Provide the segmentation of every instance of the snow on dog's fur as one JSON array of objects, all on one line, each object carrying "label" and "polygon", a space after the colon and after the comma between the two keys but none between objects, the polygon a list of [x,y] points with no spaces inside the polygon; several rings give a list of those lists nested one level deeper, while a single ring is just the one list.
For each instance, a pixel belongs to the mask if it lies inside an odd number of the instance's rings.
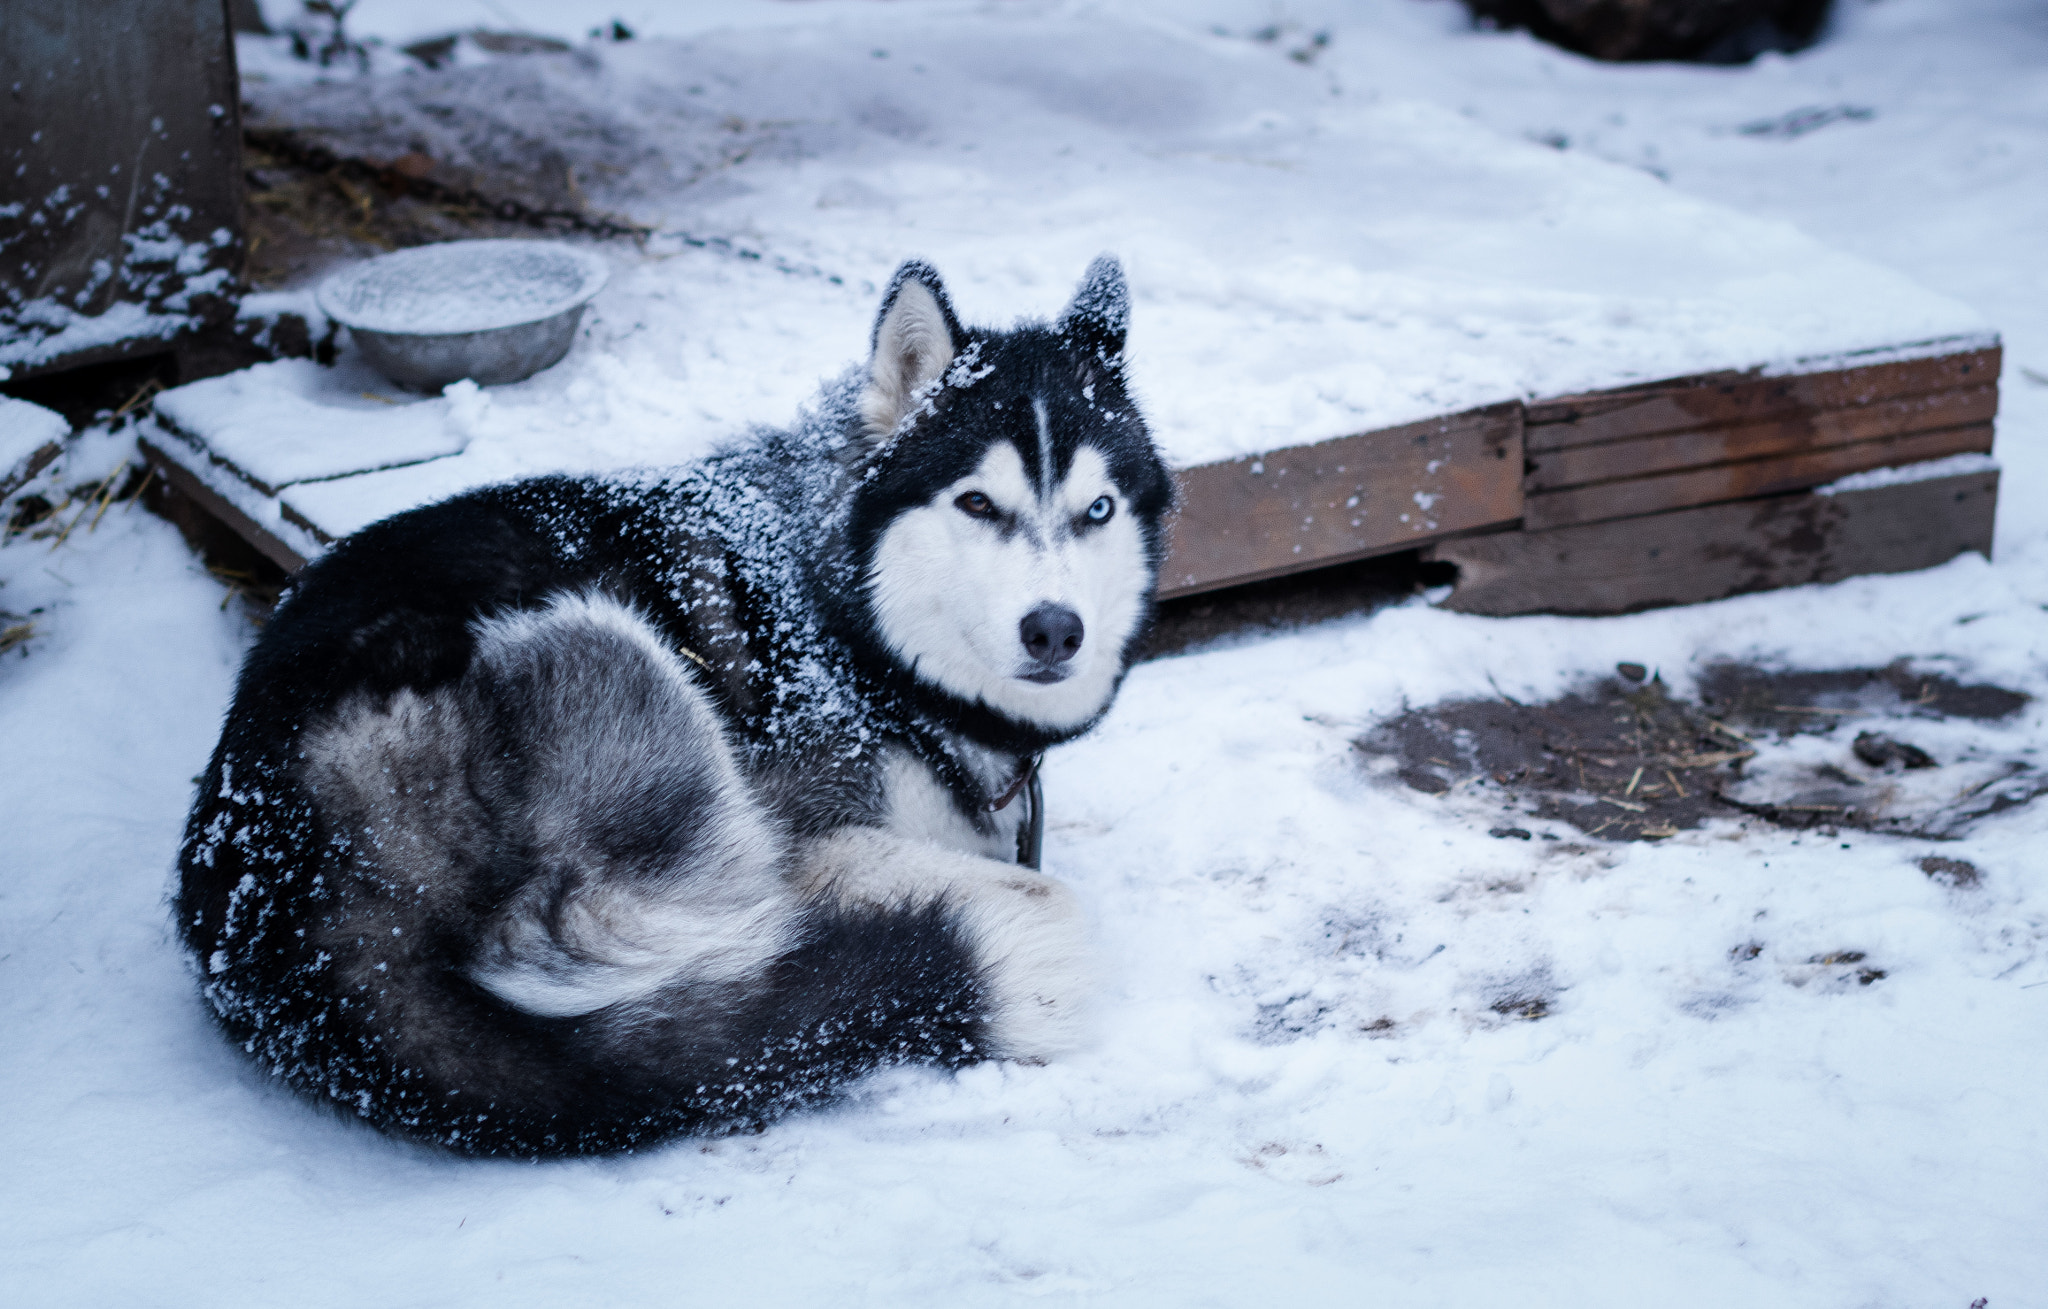
[{"label": "snow on dog's fur", "polygon": [[306,569],[249,658],[186,832],[176,913],[211,1006],[232,1040],[299,1091],[340,1103],[381,1128],[470,1152],[533,1155],[621,1150],[683,1132],[761,1122],[888,1062],[1047,1058],[1074,1044],[1088,969],[1084,923],[1064,886],[1015,862],[1022,804],[1007,803],[1036,754],[1089,728],[1109,706],[1148,620],[1171,485],[1123,381],[1127,297],[1117,264],[1101,259],[1058,320],[1002,332],[963,328],[931,268],[906,263],[884,296],[867,364],[830,385],[800,421],[682,470],[611,478],[544,478],[477,492],[366,528]]}]

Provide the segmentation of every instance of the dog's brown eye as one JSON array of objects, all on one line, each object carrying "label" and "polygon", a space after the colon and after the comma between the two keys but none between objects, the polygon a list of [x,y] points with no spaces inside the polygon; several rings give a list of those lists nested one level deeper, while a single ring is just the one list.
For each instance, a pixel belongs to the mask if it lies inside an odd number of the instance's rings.
[{"label": "dog's brown eye", "polygon": [[995,507],[986,495],[977,491],[970,491],[957,498],[956,506],[969,515],[981,518],[994,517]]}]

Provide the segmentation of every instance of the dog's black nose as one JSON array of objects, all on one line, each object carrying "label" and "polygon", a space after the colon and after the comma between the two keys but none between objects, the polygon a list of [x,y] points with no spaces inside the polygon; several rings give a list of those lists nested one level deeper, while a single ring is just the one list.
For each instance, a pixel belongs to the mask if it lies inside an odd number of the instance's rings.
[{"label": "dog's black nose", "polygon": [[1020,624],[1020,639],[1030,657],[1043,664],[1049,665],[1068,662],[1077,654],[1083,642],[1084,626],[1079,615],[1067,607],[1048,603],[1040,605],[1025,615]]}]

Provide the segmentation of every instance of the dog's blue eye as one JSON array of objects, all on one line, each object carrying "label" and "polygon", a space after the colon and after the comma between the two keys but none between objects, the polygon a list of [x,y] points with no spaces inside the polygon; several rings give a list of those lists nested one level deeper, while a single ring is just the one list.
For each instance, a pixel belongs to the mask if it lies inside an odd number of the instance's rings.
[{"label": "dog's blue eye", "polygon": [[1110,496],[1102,496],[1093,502],[1087,510],[1087,518],[1094,523],[1102,523],[1108,521],[1114,512],[1114,502]]},{"label": "dog's blue eye", "polygon": [[965,493],[956,499],[956,506],[971,516],[986,518],[994,516],[994,505],[985,494],[976,491]]}]

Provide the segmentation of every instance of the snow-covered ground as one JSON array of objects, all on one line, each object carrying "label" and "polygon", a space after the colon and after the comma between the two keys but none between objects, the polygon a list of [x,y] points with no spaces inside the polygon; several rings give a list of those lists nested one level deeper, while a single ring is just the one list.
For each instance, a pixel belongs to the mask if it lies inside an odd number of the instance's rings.
[{"label": "snow-covered ground", "polygon": [[[1049,861],[1094,911],[1106,969],[1091,1050],[1051,1066],[886,1075],[844,1105],[746,1137],[683,1143],[629,1160],[537,1166],[459,1162],[395,1145],[280,1094],[215,1036],[169,939],[162,897],[182,818],[251,628],[165,524],[117,505],[52,545],[20,538],[0,551],[0,609],[34,616],[38,635],[0,665],[0,1286],[15,1304],[878,1303],[1563,1305],[2034,1306],[2048,1302],[2048,897],[2039,873],[2048,813],[2022,807],[1948,843],[1719,825],[1650,845],[1489,838],[1498,807],[1467,790],[1429,798],[1364,770],[1349,742],[1403,707],[1458,696],[1542,697],[1636,659],[1679,688],[1719,656],[1825,669],[1911,660],[2037,696],[2014,720],[1976,730],[1975,748],[2024,756],[2048,735],[2048,36],[2039,0],[1846,0],[1821,47],[1737,69],[1595,66],[1514,35],[1472,33],[1451,3],[1134,3],[1039,5],[1040,11],[1236,37],[1345,94],[1410,99],[1663,177],[1672,189],[1781,221],[1968,304],[2006,339],[1997,457],[2005,467],[1996,563],[1968,556],[1940,569],[1611,620],[1476,619],[1410,604],[1282,637],[1244,641],[1143,666],[1101,732],[1048,761]],[[362,0],[351,25],[398,40],[472,24],[580,35],[616,14],[648,37],[846,20],[878,7],[853,1],[621,6],[572,0]],[[55,481],[95,484],[132,452],[121,434],[78,441]],[[1930,852],[1976,864],[1982,886],[1949,890],[1915,867]],[[1812,960],[1848,950],[1886,975],[1863,986]],[[1547,1016],[1522,1022],[1493,1008],[1512,995],[1545,996]],[[1323,30],[1330,40],[1306,66],[1285,58]],[[1203,403],[1241,402],[1220,368]]]}]

